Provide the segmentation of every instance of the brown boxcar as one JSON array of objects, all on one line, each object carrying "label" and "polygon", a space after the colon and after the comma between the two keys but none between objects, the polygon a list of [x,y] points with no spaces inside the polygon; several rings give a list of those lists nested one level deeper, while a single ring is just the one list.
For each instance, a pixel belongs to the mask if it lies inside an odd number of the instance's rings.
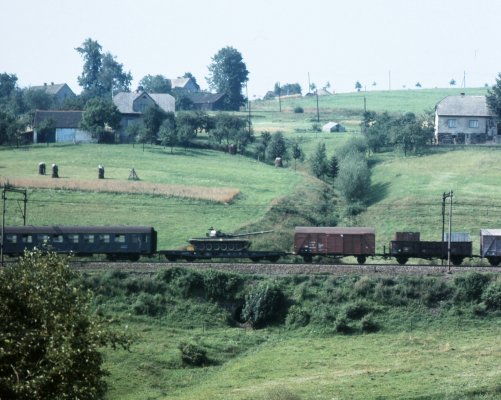
[{"label": "brown boxcar", "polygon": [[366,227],[296,227],[294,237],[294,253],[302,256],[305,261],[311,261],[314,256],[355,256],[360,264],[365,263],[367,256],[375,256],[375,229]]}]

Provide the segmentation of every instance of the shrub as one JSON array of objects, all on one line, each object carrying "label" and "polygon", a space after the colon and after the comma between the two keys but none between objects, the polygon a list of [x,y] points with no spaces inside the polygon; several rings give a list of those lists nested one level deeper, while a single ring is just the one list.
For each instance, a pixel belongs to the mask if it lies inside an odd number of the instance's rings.
[{"label": "shrub", "polygon": [[354,290],[356,294],[362,297],[367,297],[373,294],[374,290],[375,284],[374,280],[373,280],[367,276],[364,276],[358,280],[354,285]]},{"label": "shrub", "polygon": [[485,305],[488,310],[497,311],[501,310],[501,281],[495,281],[490,284],[485,290],[482,295],[482,299]]},{"label": "shrub", "polygon": [[348,320],[346,317],[342,316],[342,317],[337,318],[335,324],[335,328],[336,332],[340,333],[347,334],[351,333],[353,330],[351,326],[349,325]]},{"label": "shrub", "polygon": [[296,106],[294,109],[294,113],[304,113],[304,109],[300,106]]},{"label": "shrub", "polygon": [[258,286],[250,293],[245,298],[245,304],[242,313],[242,320],[249,322],[252,326],[257,328],[262,327],[272,322],[276,322],[280,317],[281,309],[284,303],[284,296],[282,292],[279,288],[267,284],[263,284]]},{"label": "shrub", "polygon": [[289,327],[303,327],[309,324],[310,319],[310,315],[307,311],[296,305],[292,305],[289,309],[286,319],[286,325]]},{"label": "shrub", "polygon": [[370,306],[364,302],[357,302],[355,303],[346,305],[344,312],[347,318],[349,319],[356,320],[360,319],[364,316],[370,312]]},{"label": "shrub", "polygon": [[367,314],[361,319],[360,324],[361,331],[365,333],[371,333],[376,332],[380,329],[379,328],[378,324],[373,320],[373,318],[372,314]]},{"label": "shrub", "polygon": [[474,301],[480,301],[484,290],[488,284],[490,280],[487,275],[475,272],[464,275],[456,277],[454,282],[456,286],[456,296],[455,296],[457,300]]},{"label": "shrub", "polygon": [[142,315],[157,316],[165,312],[165,300],[162,295],[158,294],[154,295],[147,293],[142,293],[137,297],[136,301],[132,307],[133,311],[136,315]]},{"label": "shrub", "polygon": [[208,270],[203,276],[205,292],[208,299],[222,301],[227,300],[231,300],[235,298],[242,284],[242,279],[237,276],[213,270]]},{"label": "shrub", "polygon": [[209,360],[207,356],[207,351],[202,347],[198,345],[189,343],[180,343],[178,347],[181,353],[181,358],[182,362],[186,365],[195,366],[201,366],[209,364]]}]

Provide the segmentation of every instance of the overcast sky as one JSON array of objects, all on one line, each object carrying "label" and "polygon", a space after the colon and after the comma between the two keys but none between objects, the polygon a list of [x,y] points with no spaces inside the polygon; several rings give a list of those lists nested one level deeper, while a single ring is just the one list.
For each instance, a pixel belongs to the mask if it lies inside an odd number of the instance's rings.
[{"label": "overcast sky", "polygon": [[223,47],[232,46],[240,52],[249,72],[248,90],[250,98],[261,97],[277,83],[299,83],[306,93],[309,78],[319,89],[329,82],[332,90],[339,92],[353,91],[357,80],[368,90],[414,88],[419,81],[423,88],[448,87],[450,79],[456,79],[457,86],[476,87],[494,84],[496,76],[501,70],[501,36],[499,32],[501,1],[493,0],[173,0],[0,0],[0,72],[16,73],[20,87],[51,83],[68,83],[74,92],[80,93],[77,78],[82,72],[83,60],[75,50],[88,38],[95,40],[133,75],[133,90],[144,75],[161,74],[168,78],[175,78],[189,71],[193,74],[202,88],[207,88],[206,78],[212,57]]}]

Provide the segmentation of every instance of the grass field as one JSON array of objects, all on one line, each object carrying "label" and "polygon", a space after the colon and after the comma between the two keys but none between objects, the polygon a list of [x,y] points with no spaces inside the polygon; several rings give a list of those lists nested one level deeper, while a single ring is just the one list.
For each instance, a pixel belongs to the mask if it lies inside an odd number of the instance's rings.
[{"label": "grass field", "polygon": [[[56,179],[37,175],[39,161],[44,161],[49,165],[54,162],[59,165],[59,178],[56,183],[62,186],[80,181],[87,191],[38,189],[34,188],[28,190],[28,224],[108,224],[151,225],[159,229],[159,248],[174,248],[185,244],[188,237],[203,235],[211,224],[225,231],[234,231],[251,222],[261,219],[274,201],[279,198],[291,195],[307,178],[291,169],[280,169],[242,157],[206,150],[177,150],[174,154],[160,147],[147,148],[143,153],[141,146],[71,145],[67,146],[37,146],[24,149],[3,149],[0,153],[0,181],[32,182],[34,186],[40,186],[48,181],[52,183]],[[149,185],[149,191],[124,193],[120,190],[104,192],[98,190],[103,182],[97,179],[97,164],[105,165],[105,182],[111,186],[124,187],[133,186],[137,183],[128,181],[130,170],[133,166],[140,178],[139,184]],[[8,203],[7,225],[23,223],[16,203]],[[174,186],[197,192],[188,199],[185,193],[164,195],[153,188]],[[209,195],[214,192],[230,194],[226,202],[208,200]],[[96,191],[90,193],[87,186],[94,181]]]}]

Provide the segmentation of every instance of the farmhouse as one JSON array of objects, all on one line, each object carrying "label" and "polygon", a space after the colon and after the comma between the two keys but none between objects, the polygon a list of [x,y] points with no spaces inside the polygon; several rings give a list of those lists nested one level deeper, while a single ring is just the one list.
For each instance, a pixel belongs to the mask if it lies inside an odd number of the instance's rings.
[{"label": "farmhouse", "polygon": [[89,132],[81,130],[79,127],[83,111],[64,111],[42,110],[36,110],[33,123],[33,143],[40,143],[68,142],[77,143],[85,143],[96,142]]},{"label": "farmhouse", "polygon": [[142,113],[149,107],[159,106],[164,112],[175,112],[175,99],[171,94],[149,93],[139,90],[135,92],[120,92],[113,97],[113,101],[116,106],[122,115],[119,132],[120,140],[123,143],[129,141],[126,132],[127,127],[137,121],[142,117]]},{"label": "farmhouse", "polygon": [[211,111],[222,110],[224,109],[224,101],[225,93],[211,93],[200,92],[196,93],[190,93],[186,95],[193,104],[193,108],[197,110]]},{"label": "farmhouse", "polygon": [[194,80],[193,78],[178,78],[174,79],[170,79],[172,91],[191,92],[198,92],[200,89],[198,85]]},{"label": "farmhouse", "polygon": [[435,140],[437,144],[471,144],[500,143],[501,139],[498,133],[494,114],[488,107],[485,96],[468,96],[461,94],[462,95],[449,96],[440,101],[436,106],[435,111]]},{"label": "farmhouse", "polygon": [[44,83],[44,85],[38,86],[33,86],[29,89],[36,90],[41,90],[54,97],[57,104],[61,104],[65,100],[68,98],[72,98],[76,96],[69,86],[65,83],[59,84],[54,84],[52,81],[50,84]]}]

